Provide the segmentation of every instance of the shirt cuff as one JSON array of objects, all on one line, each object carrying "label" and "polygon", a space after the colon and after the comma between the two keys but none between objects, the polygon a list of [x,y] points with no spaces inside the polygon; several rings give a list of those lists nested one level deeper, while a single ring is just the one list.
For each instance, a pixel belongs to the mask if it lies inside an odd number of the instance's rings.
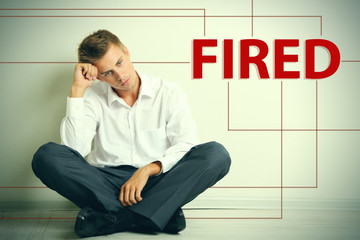
[{"label": "shirt cuff", "polygon": [[84,99],[82,98],[72,98],[68,97],[67,100],[67,105],[66,116],[69,117],[76,118],[80,118],[83,116],[84,108]]},{"label": "shirt cuff", "polygon": [[165,173],[169,171],[181,158],[181,156],[165,156],[157,160],[160,161],[162,165],[161,173]]},{"label": "shirt cuff", "polygon": [[163,163],[159,160],[153,162],[160,162],[161,164],[161,169],[159,173],[154,176],[158,176],[162,174],[163,172]]}]

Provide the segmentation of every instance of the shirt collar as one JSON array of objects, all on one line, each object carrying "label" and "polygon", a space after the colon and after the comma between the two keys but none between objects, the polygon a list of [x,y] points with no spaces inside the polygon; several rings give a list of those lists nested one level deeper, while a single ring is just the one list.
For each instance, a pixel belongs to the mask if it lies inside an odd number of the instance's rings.
[{"label": "shirt collar", "polygon": [[[151,82],[151,78],[145,74],[144,74],[137,72],[136,72],[138,75],[140,79],[141,83],[138,99],[142,98],[145,96],[151,98],[153,98],[154,95]],[[108,104],[109,108],[114,101],[118,101],[122,103],[124,103],[124,101],[113,91],[112,87],[108,84],[107,85]]]},{"label": "shirt collar", "polygon": [[148,75],[137,72],[138,75],[140,79],[141,83],[139,94],[139,98],[145,96],[152,98],[153,98],[154,95],[152,87],[152,81],[150,77]]}]

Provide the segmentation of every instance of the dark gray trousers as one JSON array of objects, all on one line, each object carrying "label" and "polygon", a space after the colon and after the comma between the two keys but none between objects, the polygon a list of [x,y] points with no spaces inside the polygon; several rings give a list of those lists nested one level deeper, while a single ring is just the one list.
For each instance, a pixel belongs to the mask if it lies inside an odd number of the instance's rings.
[{"label": "dark gray trousers", "polygon": [[[119,200],[119,195],[121,187],[134,173],[138,169],[131,166],[107,167],[101,168],[90,165],[78,152],[64,145],[60,145],[55,143],[47,143],[39,148],[33,157],[32,166],[35,175],[46,185],[74,203],[80,208],[89,207],[99,211],[118,211],[123,207]],[[151,176],[148,181],[141,194],[143,200],[132,206],[127,208],[132,211],[149,219],[162,230],[166,225],[176,210],[192,200],[201,193],[213,185],[227,174],[229,170],[231,162],[229,154],[223,146],[216,142],[208,142],[194,147],[185,154],[182,158],[172,169],[165,173],[155,176]]]}]

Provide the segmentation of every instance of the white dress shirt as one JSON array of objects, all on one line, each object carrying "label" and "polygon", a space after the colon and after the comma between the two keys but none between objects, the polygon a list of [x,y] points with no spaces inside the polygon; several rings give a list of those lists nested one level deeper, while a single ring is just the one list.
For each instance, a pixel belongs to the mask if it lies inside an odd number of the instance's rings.
[{"label": "white dress shirt", "polygon": [[[190,148],[199,143],[197,135],[196,125],[186,101],[186,96],[177,84],[165,81],[161,78],[138,72],[141,82],[138,99],[132,107],[126,104],[124,100],[117,95],[107,83],[98,81],[86,90],[83,98],[68,98],[66,115],[61,124],[61,139],[62,143],[78,151],[83,157],[87,156],[87,161],[95,167],[129,165],[139,168],[155,161],[160,161],[162,165],[162,172],[167,172],[177,163]],[[92,139],[94,141],[92,150]]]}]

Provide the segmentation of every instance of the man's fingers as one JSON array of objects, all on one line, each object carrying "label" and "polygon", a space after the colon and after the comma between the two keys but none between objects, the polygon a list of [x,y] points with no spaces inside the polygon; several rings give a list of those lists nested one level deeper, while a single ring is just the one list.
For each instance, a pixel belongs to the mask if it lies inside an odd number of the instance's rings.
[{"label": "man's fingers", "polygon": [[125,189],[124,194],[124,201],[126,206],[132,206],[131,202],[129,201],[130,189],[129,187],[125,186],[124,191]]},{"label": "man's fingers", "polygon": [[90,68],[91,80],[95,80],[98,74],[98,71],[96,67],[92,65],[91,66]]},{"label": "man's fingers", "polygon": [[132,206],[132,204],[136,204],[137,202],[135,199],[135,189],[136,191],[135,187],[132,187],[129,194],[129,202]]},{"label": "man's fingers", "polygon": [[120,201],[123,206],[131,206],[138,203],[140,201],[142,201],[141,192],[141,190],[137,189],[133,186],[133,187],[125,185],[123,186],[122,187],[120,192],[119,199]]},{"label": "man's fingers", "polygon": [[149,176],[148,173],[145,168],[139,168],[133,175],[125,184],[121,187],[120,200],[123,206],[133,206],[133,205],[138,203],[138,202],[142,201],[141,193],[144,187],[145,186]]},{"label": "man's fingers", "polygon": [[119,199],[122,205],[125,206],[124,197],[124,187],[122,187],[120,193]]},{"label": "man's fingers", "polygon": [[136,190],[136,199],[138,202],[142,201],[141,193],[142,192],[138,190],[137,192]]},{"label": "man's fingers", "polygon": [[89,69],[87,71],[86,78],[89,80],[95,80],[95,78],[97,75],[95,72],[95,71],[92,66],[89,66]]},{"label": "man's fingers", "polygon": [[89,80],[95,80],[98,74],[98,71],[96,67],[90,64],[83,64],[81,65],[82,71],[82,73],[85,78]]},{"label": "man's fingers", "polygon": [[89,80],[91,77],[91,75],[90,70],[88,65],[84,67],[83,72],[84,77]]}]

